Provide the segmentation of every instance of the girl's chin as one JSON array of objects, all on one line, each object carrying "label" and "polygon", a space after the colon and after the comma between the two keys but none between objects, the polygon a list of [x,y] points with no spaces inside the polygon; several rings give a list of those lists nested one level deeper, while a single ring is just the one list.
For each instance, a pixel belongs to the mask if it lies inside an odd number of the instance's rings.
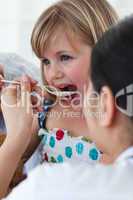
[{"label": "girl's chin", "polygon": [[60,105],[64,108],[68,108],[74,110],[72,111],[81,112],[82,110],[82,103],[78,97],[74,97],[73,99],[65,98],[60,100]]}]

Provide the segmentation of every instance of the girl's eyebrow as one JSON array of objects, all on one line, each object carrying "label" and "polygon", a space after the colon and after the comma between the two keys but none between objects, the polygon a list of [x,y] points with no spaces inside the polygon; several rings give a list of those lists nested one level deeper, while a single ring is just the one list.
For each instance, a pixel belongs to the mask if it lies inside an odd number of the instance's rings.
[{"label": "girl's eyebrow", "polygon": [[[69,53],[73,54],[73,52],[68,50],[64,50],[56,52],[57,57],[58,56],[62,54],[69,54],[67,53],[71,54]],[[45,59],[50,59],[48,57],[44,55],[44,56],[39,59],[42,61]]]},{"label": "girl's eyebrow", "polygon": [[73,52],[66,50],[62,50],[64,51],[59,51],[55,53],[58,55],[67,53],[71,53]]}]

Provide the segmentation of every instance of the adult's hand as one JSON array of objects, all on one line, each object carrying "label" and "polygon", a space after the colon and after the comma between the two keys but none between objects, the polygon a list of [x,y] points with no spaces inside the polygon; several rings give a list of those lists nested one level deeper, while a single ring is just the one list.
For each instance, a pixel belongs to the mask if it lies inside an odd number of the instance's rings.
[{"label": "adult's hand", "polygon": [[31,93],[31,84],[32,84],[30,80],[27,76],[23,76],[20,80],[20,85],[21,86],[12,84],[5,88],[3,90],[1,98],[1,104],[2,110],[6,125],[7,131],[9,138],[12,134],[12,137],[14,137],[21,133],[21,136],[24,136],[30,139],[31,135],[31,129],[33,121],[33,112],[31,102],[30,91]]}]

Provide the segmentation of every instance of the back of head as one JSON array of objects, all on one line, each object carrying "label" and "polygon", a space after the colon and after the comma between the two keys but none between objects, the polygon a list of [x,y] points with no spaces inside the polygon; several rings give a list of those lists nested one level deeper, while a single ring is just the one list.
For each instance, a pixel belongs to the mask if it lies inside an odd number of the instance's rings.
[{"label": "back of head", "polygon": [[118,19],[118,17],[111,5],[105,0],[61,0],[56,3],[52,6],[50,7],[42,13],[34,27],[31,39],[31,42],[33,50],[39,58],[41,58],[47,45],[48,45],[49,41],[53,36],[58,29],[58,28],[62,27],[67,33],[75,38],[75,36],[79,36],[85,43],[91,46],[95,46],[94,45],[108,28],[116,23]]},{"label": "back of head", "polygon": [[[94,89],[98,92],[100,92],[102,87],[105,86],[109,86],[114,96],[117,97],[117,105],[121,107],[122,109],[126,109],[129,102],[127,98],[128,92],[133,94],[133,16],[130,16],[122,21],[117,25],[108,30],[95,46],[92,53],[91,74],[91,80],[93,84]],[[133,104],[133,102],[130,103]]]}]

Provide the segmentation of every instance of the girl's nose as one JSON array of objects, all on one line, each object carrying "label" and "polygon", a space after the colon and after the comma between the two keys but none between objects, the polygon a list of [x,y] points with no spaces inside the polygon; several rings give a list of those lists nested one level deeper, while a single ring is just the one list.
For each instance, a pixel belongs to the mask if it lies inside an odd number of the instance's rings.
[{"label": "girl's nose", "polygon": [[62,68],[58,65],[53,65],[51,69],[51,78],[54,79],[58,79],[62,78],[64,73],[63,72],[61,69]]}]

